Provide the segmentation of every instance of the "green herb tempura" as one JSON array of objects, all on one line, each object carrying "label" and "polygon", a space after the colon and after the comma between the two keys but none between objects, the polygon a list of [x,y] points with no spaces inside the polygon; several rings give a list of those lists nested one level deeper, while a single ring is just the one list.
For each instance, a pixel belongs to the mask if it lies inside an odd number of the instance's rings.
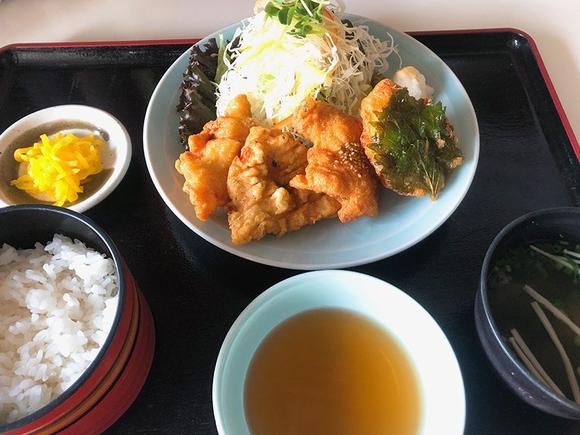
[{"label": "green herb tempura", "polygon": [[373,124],[377,132],[373,142],[368,145],[375,153],[376,162],[382,167],[381,173],[388,181],[389,187],[400,194],[420,196],[428,193],[434,200],[444,187],[446,174],[463,162],[462,152],[457,146],[457,138],[445,115],[445,108],[441,102],[432,104],[424,99],[417,99],[410,96],[406,88],[399,88],[394,93],[388,105],[381,111],[376,113],[377,121]]}]

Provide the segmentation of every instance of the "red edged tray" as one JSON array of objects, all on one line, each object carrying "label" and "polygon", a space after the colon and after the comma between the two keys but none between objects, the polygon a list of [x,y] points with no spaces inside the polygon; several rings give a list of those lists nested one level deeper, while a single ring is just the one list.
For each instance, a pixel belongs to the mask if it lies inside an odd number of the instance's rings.
[{"label": "red edged tray", "polygon": [[[13,45],[0,50],[0,131],[27,114],[50,105],[75,103],[93,105],[109,111],[125,124],[133,141],[133,159],[125,179],[107,199],[87,213],[108,232],[124,256],[152,310],[157,331],[155,357],[150,374],[139,396],[126,413],[109,429],[109,433],[216,433],[212,410],[211,389],[213,370],[221,343],[234,319],[253,298],[275,283],[299,272],[251,263],[224,252],[196,236],[176,218],[164,204],[149,178],[142,150],[142,124],[149,99],[162,74],[195,40]],[[411,34],[441,57],[461,80],[474,104],[480,128],[481,152],[476,177],[465,199],[449,220],[428,238],[399,255],[354,269],[387,281],[408,292],[433,315],[447,335],[457,355],[464,377],[467,401],[466,434],[511,433],[580,434],[580,423],[549,416],[523,403],[505,387],[488,362],[478,341],[473,319],[473,305],[483,257],[494,236],[511,220],[534,209],[562,206],[580,206],[580,150],[533,39],[515,28],[442,32],[423,32]],[[96,421],[80,420],[82,432],[99,427]],[[135,350],[136,358],[150,357]]]}]

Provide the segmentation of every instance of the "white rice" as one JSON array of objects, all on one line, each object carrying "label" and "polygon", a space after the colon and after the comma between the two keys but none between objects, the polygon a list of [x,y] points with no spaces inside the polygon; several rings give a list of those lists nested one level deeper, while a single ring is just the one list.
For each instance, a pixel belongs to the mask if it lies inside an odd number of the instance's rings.
[{"label": "white rice", "polygon": [[113,323],[118,302],[117,291],[117,279],[113,261],[80,242],[58,234],[45,246],[37,242],[34,249],[17,250],[5,243],[0,249],[0,424],[13,422],[37,410],[54,399],[72,385],[95,358],[106,339]]}]

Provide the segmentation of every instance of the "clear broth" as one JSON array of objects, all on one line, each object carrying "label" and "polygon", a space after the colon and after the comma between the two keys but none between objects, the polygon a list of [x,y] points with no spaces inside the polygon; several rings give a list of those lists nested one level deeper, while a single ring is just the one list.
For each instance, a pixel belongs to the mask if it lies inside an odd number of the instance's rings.
[{"label": "clear broth", "polygon": [[[510,248],[499,254],[492,264],[491,272],[488,278],[488,296],[494,320],[508,347],[513,350],[508,341],[513,327],[517,330],[544,369],[567,397],[572,399],[572,394],[562,361],[557,350],[545,329],[530,305],[535,300],[522,289],[526,283],[564,312],[576,325],[580,324],[580,280],[565,268],[557,267],[553,261],[531,250],[529,246],[533,245],[549,253],[556,254],[563,248],[575,249],[579,244],[570,242],[563,246],[560,241],[547,241],[543,240]],[[580,365],[580,343],[569,328],[545,309],[544,310],[575,368]]]},{"label": "clear broth", "polygon": [[399,343],[383,328],[367,318],[345,310],[335,309],[318,309],[299,314],[278,325],[262,342],[253,357],[246,376],[244,398],[246,418],[253,435],[320,434],[346,435],[391,434],[403,435],[417,433],[420,427],[421,411],[420,392],[414,368]]}]

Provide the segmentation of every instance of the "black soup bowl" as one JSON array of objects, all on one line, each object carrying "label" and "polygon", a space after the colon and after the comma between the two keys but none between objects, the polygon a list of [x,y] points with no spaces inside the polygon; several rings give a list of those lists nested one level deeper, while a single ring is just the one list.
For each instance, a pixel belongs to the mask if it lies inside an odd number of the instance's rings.
[{"label": "black soup bowl", "polygon": [[[498,289],[490,284],[490,277],[497,261],[505,258],[506,252],[513,252],[514,248],[551,241],[567,240],[576,244],[580,243],[580,208],[564,207],[536,211],[525,215],[508,224],[495,238],[487,251],[482,267],[479,290],[475,302],[475,321],[480,341],[492,365],[500,376],[516,395],[528,404],[553,415],[573,419],[580,419],[580,405],[557,394],[527,369],[508,340],[505,323],[497,322],[506,313],[521,317],[520,311],[529,309],[530,316],[535,316],[529,303],[523,303],[522,307],[514,306],[510,295],[496,294]],[[558,363],[564,370],[558,353],[546,337],[553,350],[554,364]],[[542,329],[541,323],[536,316],[533,326],[537,331]],[[560,322],[546,311],[553,326]],[[576,375],[576,366],[580,363],[576,360],[573,366]],[[522,298],[527,297],[522,288]],[[504,302],[508,305],[503,308],[500,304]],[[547,333],[543,329],[541,333],[548,337]],[[580,293],[580,283],[577,291]]]}]

